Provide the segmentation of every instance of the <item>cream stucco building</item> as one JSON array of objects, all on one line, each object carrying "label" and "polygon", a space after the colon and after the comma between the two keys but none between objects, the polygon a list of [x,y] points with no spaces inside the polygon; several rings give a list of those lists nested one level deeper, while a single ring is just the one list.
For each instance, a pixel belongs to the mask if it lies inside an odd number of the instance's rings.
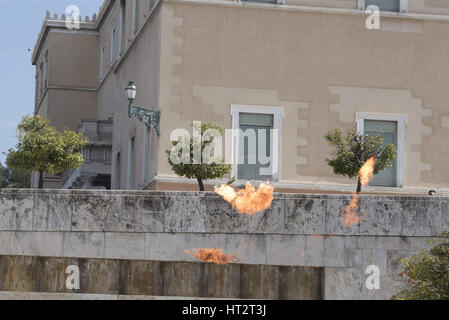
[{"label": "cream stucco building", "polygon": [[[398,155],[393,168],[375,180],[369,191],[397,193],[422,193],[431,188],[445,194],[449,193],[449,77],[449,2],[436,0],[268,0],[253,1],[215,0],[106,0],[96,16],[82,20],[79,29],[67,29],[66,17],[47,14],[31,60],[36,67],[36,113],[48,118],[59,127],[79,128],[91,137],[91,143],[85,152],[87,161],[83,168],[57,176],[45,176],[45,186],[52,188],[71,188],[107,185],[109,169],[111,189],[197,190],[196,181],[181,180],[171,171],[165,151],[171,146],[170,135],[177,127],[192,131],[192,121],[212,121],[226,129],[253,128],[278,129],[279,134],[271,136],[270,157],[274,172],[271,178],[278,191],[353,191],[355,182],[335,175],[325,161],[331,151],[323,137],[330,128],[353,128],[365,133],[381,132],[398,147]],[[124,88],[133,80],[138,88],[135,104],[160,112],[160,134],[134,117],[128,118],[128,104]],[[381,10],[379,29],[367,28],[367,20],[371,15],[364,10],[370,5],[378,5]],[[242,181],[261,178],[250,169],[234,165],[234,172]],[[232,152],[236,158],[238,139],[232,139]]]}]

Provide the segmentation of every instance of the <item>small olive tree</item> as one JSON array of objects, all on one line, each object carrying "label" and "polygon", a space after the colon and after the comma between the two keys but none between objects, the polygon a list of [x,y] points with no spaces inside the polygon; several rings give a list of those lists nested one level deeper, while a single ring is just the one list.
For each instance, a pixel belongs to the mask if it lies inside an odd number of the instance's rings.
[{"label": "small olive tree", "polygon": [[61,132],[51,126],[49,120],[45,120],[39,116],[25,116],[22,121],[18,126],[17,131],[18,142],[15,149],[10,149],[8,153],[6,163],[8,167],[14,170],[27,170],[39,172],[39,189],[43,188],[43,172],[56,173],[60,173],[67,169],[75,169],[79,167],[83,164],[83,156],[80,151],[89,142],[87,138],[76,132],[65,129]]},{"label": "small olive tree", "polygon": [[328,165],[332,167],[335,174],[346,176],[350,178],[358,177],[357,193],[361,192],[362,185],[360,177],[358,175],[360,169],[372,156],[376,156],[374,175],[392,166],[392,161],[396,156],[396,147],[392,144],[384,145],[384,139],[382,135],[375,136],[361,135],[352,130],[348,130],[345,136],[340,129],[333,129],[326,133],[325,138],[330,146],[333,148],[332,154],[332,158],[327,160]]},{"label": "small olive tree", "polygon": [[397,295],[393,296],[394,300],[449,300],[449,233],[445,231],[442,235],[442,239],[434,241],[430,241],[429,245],[434,247],[427,250],[423,250],[409,259],[401,259],[404,268],[400,275],[408,278],[402,290]]},{"label": "small olive tree", "polygon": [[[172,142],[173,146],[172,150],[166,150],[168,157],[168,161],[174,171],[178,176],[190,179],[197,179],[200,191],[205,190],[203,181],[211,179],[221,179],[225,175],[231,172],[232,166],[225,163],[223,158],[219,157],[210,157],[214,149],[212,141],[213,139],[211,132],[216,132],[221,138],[225,131],[218,126],[212,123],[202,123],[200,131],[201,133],[201,139],[197,138],[185,137],[177,141]],[[195,161],[195,153],[200,154],[201,159]]]}]

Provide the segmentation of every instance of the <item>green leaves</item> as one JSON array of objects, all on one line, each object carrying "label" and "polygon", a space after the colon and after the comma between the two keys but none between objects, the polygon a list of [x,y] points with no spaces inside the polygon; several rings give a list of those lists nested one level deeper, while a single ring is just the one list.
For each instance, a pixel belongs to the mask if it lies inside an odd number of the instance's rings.
[{"label": "green leaves", "polygon": [[82,135],[64,128],[62,133],[54,127],[50,126],[50,121],[42,119],[40,116],[26,116],[18,126],[17,131],[18,142],[15,150],[10,149],[7,158],[7,166],[14,169],[22,169],[41,172],[59,173],[67,169],[75,169],[83,164],[83,157],[80,150],[89,142],[87,138]]},{"label": "green leaves", "polygon": [[433,247],[427,251],[421,251],[416,255],[409,259],[400,260],[404,266],[403,272],[400,275],[408,278],[402,291],[392,298],[396,300],[445,300],[449,299],[449,232],[444,232],[441,239],[430,243]]},{"label": "green leaves", "polygon": [[376,162],[374,175],[392,166],[391,162],[396,156],[396,147],[392,144],[384,145],[384,140],[381,134],[375,137],[366,135],[362,136],[349,129],[344,137],[340,129],[333,129],[326,133],[325,138],[330,146],[333,148],[331,159],[327,159],[328,165],[332,167],[335,174],[346,176],[350,178],[356,177],[360,169],[366,161],[374,155],[376,155]]},{"label": "green leaves", "polygon": [[[172,150],[166,150],[168,157],[168,161],[172,168],[172,169],[178,176],[190,179],[194,178],[199,180],[217,179],[221,178],[226,174],[231,172],[232,166],[224,163],[224,159],[220,158],[219,159],[215,158],[211,162],[207,163],[203,158],[200,164],[194,164],[194,139],[190,137],[190,141],[181,141],[173,142],[174,146],[184,143],[189,150],[190,155],[190,159],[189,163],[182,163],[186,161],[179,163],[175,163],[170,156]],[[222,136],[224,133],[223,129],[212,123],[201,123],[201,135],[203,138],[201,144],[196,144],[201,146],[201,154],[209,153],[209,149],[210,141],[206,141],[205,136],[207,136],[207,132],[217,130]],[[182,160],[182,148],[179,148],[178,158]]]}]

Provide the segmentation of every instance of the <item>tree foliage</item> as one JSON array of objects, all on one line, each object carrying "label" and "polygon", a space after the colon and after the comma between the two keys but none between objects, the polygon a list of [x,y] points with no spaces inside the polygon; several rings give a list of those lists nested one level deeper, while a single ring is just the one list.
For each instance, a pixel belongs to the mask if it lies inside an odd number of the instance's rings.
[{"label": "tree foliage", "polygon": [[30,188],[31,172],[28,170],[11,170],[10,168],[3,166],[0,162],[0,189],[5,188]]},{"label": "tree foliage", "polygon": [[26,116],[18,126],[17,131],[18,142],[15,150],[10,148],[6,162],[8,167],[17,170],[23,169],[24,170],[36,171],[40,173],[40,185],[42,181],[43,172],[48,172],[53,174],[62,172],[67,169],[75,169],[83,164],[83,156],[80,151],[88,143],[88,139],[79,133],[66,129],[61,132],[51,125],[49,120],[45,120],[39,116]]},{"label": "tree foliage", "polygon": [[[205,149],[210,147],[210,141],[204,138],[207,134],[208,131],[215,130],[219,132],[222,137],[224,134],[224,130],[218,126],[212,123],[201,123],[201,135],[203,138],[200,143],[199,141],[195,141],[194,138],[186,138],[172,142],[174,147],[179,145],[177,144],[185,144],[189,149],[190,159],[187,161],[183,161],[180,163],[175,162],[171,159],[171,155],[174,149],[170,150],[166,150],[168,157],[168,161],[172,168],[172,169],[178,176],[190,179],[197,179],[199,185],[200,191],[204,191],[203,180],[218,179],[231,172],[233,166],[225,164],[225,163],[223,158],[215,158],[210,162],[205,161],[204,156],[212,149]],[[200,164],[194,163],[194,142],[197,142],[197,145],[201,145],[201,154],[203,158]],[[183,158],[181,147],[176,151],[177,152],[176,157]]]},{"label": "tree foliage", "polygon": [[[358,134],[353,130],[348,130],[345,136],[340,129],[333,129],[326,133],[325,138],[330,146],[333,148],[332,154],[332,158],[327,160],[328,165],[332,167],[335,174],[353,178],[357,176],[360,169],[365,163],[369,159],[375,154],[376,160],[374,171],[374,175],[388,168],[392,167],[392,161],[396,156],[396,147],[392,144],[384,145],[384,139],[382,135],[375,136],[363,135]],[[360,180],[358,190],[360,186]]]},{"label": "tree foliage", "polygon": [[407,276],[407,281],[402,291],[392,298],[396,300],[449,300],[449,232],[443,232],[442,239],[428,242],[433,247],[427,250],[420,251],[418,254],[409,259],[400,260],[404,266],[401,276]]}]

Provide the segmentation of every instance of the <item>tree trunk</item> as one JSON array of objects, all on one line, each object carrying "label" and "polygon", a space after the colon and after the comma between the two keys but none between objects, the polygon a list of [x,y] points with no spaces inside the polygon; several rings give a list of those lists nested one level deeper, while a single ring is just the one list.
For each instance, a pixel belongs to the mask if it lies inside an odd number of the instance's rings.
[{"label": "tree trunk", "polygon": [[355,193],[359,194],[361,193],[362,185],[360,177],[358,177],[357,192]]},{"label": "tree trunk", "polygon": [[41,189],[43,189],[44,185],[44,181],[43,176],[44,178],[44,173],[43,171],[39,171],[39,184],[38,188]]},{"label": "tree trunk", "polygon": [[200,190],[201,191],[205,191],[205,190],[203,182],[201,178],[197,178]]}]

